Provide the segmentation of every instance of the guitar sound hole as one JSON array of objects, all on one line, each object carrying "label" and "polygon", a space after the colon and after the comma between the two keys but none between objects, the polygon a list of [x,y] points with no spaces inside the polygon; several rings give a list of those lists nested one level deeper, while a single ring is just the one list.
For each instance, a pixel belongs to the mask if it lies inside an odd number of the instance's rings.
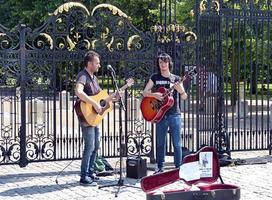
[{"label": "guitar sound hole", "polygon": [[106,105],[106,101],[105,100],[101,100],[100,102],[100,106],[103,107],[107,106]]}]

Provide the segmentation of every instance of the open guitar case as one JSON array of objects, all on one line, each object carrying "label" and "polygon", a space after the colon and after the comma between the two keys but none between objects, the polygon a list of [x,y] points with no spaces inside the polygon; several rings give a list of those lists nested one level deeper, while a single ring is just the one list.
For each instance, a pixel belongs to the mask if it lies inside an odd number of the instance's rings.
[{"label": "open guitar case", "polygon": [[[141,180],[141,187],[144,192],[146,192],[146,199],[149,200],[217,200],[240,200],[240,187],[235,185],[229,184],[225,184],[222,179],[220,175],[220,166],[217,151],[212,147],[204,147],[197,152],[197,153],[186,156],[183,160],[183,165],[178,169],[171,170],[149,176],[143,177]],[[160,191],[156,190],[162,187],[180,180],[183,180],[185,184],[184,188],[175,190]],[[205,156],[208,155],[208,160],[212,162],[209,164],[203,162]],[[188,174],[186,178],[181,178],[181,174],[184,172]],[[205,166],[203,169],[203,165]]]}]

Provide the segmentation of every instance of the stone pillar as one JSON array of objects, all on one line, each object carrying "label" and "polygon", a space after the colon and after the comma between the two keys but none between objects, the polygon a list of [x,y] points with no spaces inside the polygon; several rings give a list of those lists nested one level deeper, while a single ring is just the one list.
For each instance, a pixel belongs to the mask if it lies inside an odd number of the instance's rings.
[{"label": "stone pillar", "polygon": [[188,100],[189,102],[188,98],[184,100],[181,100],[181,108],[180,106],[181,112],[187,112],[189,109]]},{"label": "stone pillar", "polygon": [[244,85],[240,85],[239,88],[240,86],[239,95],[239,99],[236,103],[236,118],[238,118],[238,112],[239,114],[239,118],[247,118],[248,116],[249,108],[248,103],[249,102],[245,100],[245,96],[244,95],[245,91],[244,89]]},{"label": "stone pillar", "polygon": [[[70,99],[70,92],[69,92],[65,90],[63,90],[63,91],[59,93],[59,109],[65,110],[66,109],[70,110],[70,103],[69,105]],[[68,100],[68,105],[67,102],[67,98]]]},{"label": "stone pillar", "polygon": [[26,110],[27,108],[27,122],[36,123],[43,123],[44,121],[44,102],[42,100],[36,99],[31,100],[33,101],[28,100],[27,103]]},{"label": "stone pillar", "polygon": [[268,103],[270,104],[269,107],[269,126],[272,130],[272,104]]},{"label": "stone pillar", "polygon": [[249,109],[248,106],[248,101],[237,101],[236,106],[236,118],[238,118],[238,112],[239,114],[239,118],[247,118],[248,116]]},{"label": "stone pillar", "polygon": [[239,97],[240,101],[244,101],[245,99],[244,92],[245,94],[244,85],[240,85],[239,88]]},{"label": "stone pillar", "polygon": [[215,108],[217,105],[216,106],[217,102],[217,97],[212,96],[208,96],[205,100],[206,100],[205,105],[205,114],[211,115],[215,114]]},{"label": "stone pillar", "polygon": [[43,123],[45,118],[45,112],[44,112],[45,110],[45,106],[44,102],[38,99],[35,99],[34,101],[34,105],[35,121],[38,123]]},{"label": "stone pillar", "polygon": [[140,101],[139,99],[134,97],[131,97],[127,99],[127,119],[130,120],[139,120],[141,118],[140,111]]},{"label": "stone pillar", "polygon": [[[0,106],[0,112],[0,113],[4,114],[1,116],[3,116],[2,120],[1,120],[3,124],[3,126],[10,126],[8,125],[12,124],[12,119],[13,121],[12,117],[13,109],[12,111],[13,106],[11,102],[7,101],[3,101],[2,104],[2,106]],[[3,109],[2,111],[1,108]]]}]

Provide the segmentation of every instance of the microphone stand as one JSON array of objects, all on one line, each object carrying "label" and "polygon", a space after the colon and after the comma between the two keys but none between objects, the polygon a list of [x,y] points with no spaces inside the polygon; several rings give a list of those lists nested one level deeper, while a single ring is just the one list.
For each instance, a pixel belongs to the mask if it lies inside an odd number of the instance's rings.
[{"label": "microphone stand", "polygon": [[124,186],[131,187],[135,188],[140,189],[139,187],[131,185],[126,185],[124,184],[124,180],[122,174],[122,168],[123,156],[125,156],[126,152],[125,147],[126,149],[125,141],[124,143],[124,138],[122,134],[123,129],[122,124],[122,110],[125,111],[126,111],[125,105],[122,97],[119,92],[120,92],[115,76],[115,73],[112,69],[111,71],[111,75],[113,79],[114,84],[119,96],[120,105],[121,107],[119,110],[119,143],[120,147],[119,154],[120,166],[119,170],[120,170],[119,174],[119,178],[117,183],[113,184],[99,186],[98,189],[109,187],[118,186],[117,190],[115,194],[115,197],[117,197],[121,187]]}]

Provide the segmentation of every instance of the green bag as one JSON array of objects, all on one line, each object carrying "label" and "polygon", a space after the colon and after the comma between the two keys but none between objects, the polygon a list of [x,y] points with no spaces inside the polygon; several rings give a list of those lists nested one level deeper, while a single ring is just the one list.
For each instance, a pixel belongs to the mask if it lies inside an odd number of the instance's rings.
[{"label": "green bag", "polygon": [[104,164],[101,156],[97,156],[94,164],[94,170],[97,172],[101,172],[105,171],[105,164]]}]

